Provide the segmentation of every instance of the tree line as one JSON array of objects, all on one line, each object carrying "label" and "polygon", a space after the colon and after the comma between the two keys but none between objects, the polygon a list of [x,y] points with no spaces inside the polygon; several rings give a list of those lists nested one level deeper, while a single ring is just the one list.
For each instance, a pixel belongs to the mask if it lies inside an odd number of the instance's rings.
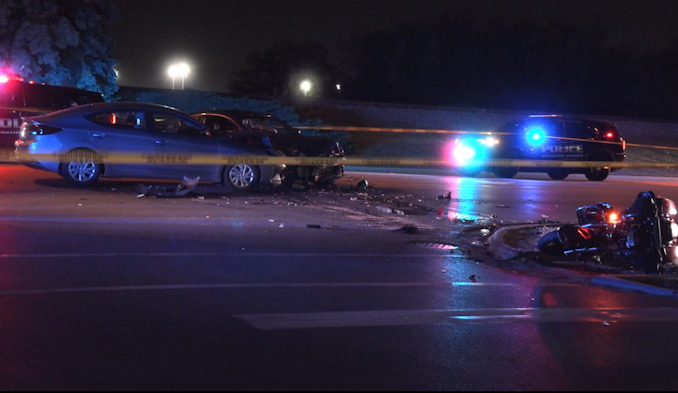
[{"label": "tree line", "polygon": [[[674,97],[678,87],[678,79],[674,77],[678,64],[678,39],[668,46],[641,50],[627,45],[609,42],[607,31],[599,25],[574,25],[553,21],[524,20],[510,23],[500,17],[483,20],[474,16],[471,10],[437,16],[425,24],[402,23],[391,29],[378,31],[354,38],[342,44],[333,57],[314,42],[284,42],[250,56],[245,67],[232,75],[230,86],[235,94],[294,94],[293,84],[284,85],[285,79],[265,80],[274,68],[279,75],[292,74],[300,70],[313,69],[320,73],[321,95],[351,100],[447,106],[462,106],[540,112],[587,113],[639,117],[678,119],[678,100]],[[335,91],[332,84],[341,80],[342,91]]]}]

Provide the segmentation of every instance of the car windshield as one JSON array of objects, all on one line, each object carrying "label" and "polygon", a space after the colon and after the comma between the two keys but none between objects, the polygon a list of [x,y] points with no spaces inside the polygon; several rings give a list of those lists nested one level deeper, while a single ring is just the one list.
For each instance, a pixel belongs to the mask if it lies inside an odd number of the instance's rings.
[{"label": "car windshield", "polygon": [[298,135],[298,131],[290,126],[290,125],[279,119],[272,117],[251,117],[242,120],[243,125],[249,129],[255,131],[285,135]]}]

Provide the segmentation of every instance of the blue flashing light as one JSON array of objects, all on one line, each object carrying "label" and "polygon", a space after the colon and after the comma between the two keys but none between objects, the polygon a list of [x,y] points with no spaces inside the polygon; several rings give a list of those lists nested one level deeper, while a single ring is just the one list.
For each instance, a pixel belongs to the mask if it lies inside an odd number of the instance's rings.
[{"label": "blue flashing light", "polygon": [[546,134],[543,128],[536,126],[537,127],[532,127],[527,130],[526,137],[527,143],[532,146],[537,146],[541,145],[545,142],[546,138]]}]

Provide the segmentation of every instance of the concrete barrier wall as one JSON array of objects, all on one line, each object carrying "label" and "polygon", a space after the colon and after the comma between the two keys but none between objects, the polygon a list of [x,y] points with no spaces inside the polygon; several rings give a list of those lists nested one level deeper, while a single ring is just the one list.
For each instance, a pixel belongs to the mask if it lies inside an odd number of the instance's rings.
[{"label": "concrete barrier wall", "polygon": [[[474,131],[489,131],[516,117],[530,114],[531,113],[494,110],[450,108],[377,104],[323,103],[316,106],[300,104],[298,112],[305,117],[314,117],[321,118],[326,124],[341,125],[407,128],[433,129],[444,129]],[[576,115],[583,117],[614,123],[623,137],[630,143],[646,143],[651,140],[653,145],[659,143],[678,147],[678,121],[613,117],[601,115]]]}]

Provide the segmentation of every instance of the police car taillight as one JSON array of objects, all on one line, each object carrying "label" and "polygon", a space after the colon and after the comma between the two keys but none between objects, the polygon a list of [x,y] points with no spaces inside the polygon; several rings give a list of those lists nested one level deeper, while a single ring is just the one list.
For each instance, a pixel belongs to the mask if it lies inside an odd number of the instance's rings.
[{"label": "police car taillight", "polygon": [[604,132],[604,138],[610,140],[610,139],[614,139],[617,137],[617,133],[613,130],[608,130]]},{"label": "police car taillight", "polygon": [[5,83],[9,81],[9,77],[5,75],[0,75],[0,83]]}]

